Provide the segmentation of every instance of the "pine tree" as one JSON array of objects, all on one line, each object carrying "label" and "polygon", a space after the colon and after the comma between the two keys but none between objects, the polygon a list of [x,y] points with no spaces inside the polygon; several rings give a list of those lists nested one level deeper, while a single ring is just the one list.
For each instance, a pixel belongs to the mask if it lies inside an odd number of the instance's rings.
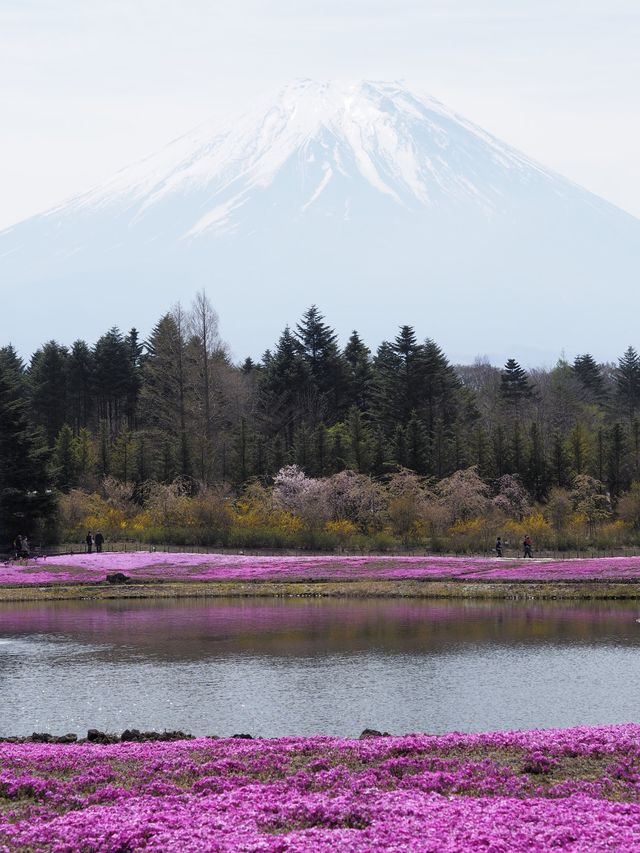
[{"label": "pine tree", "polygon": [[298,466],[306,472],[309,472],[310,465],[312,465],[312,432],[307,425],[303,423],[296,430],[294,437],[294,441],[293,450],[295,462]]},{"label": "pine tree", "polygon": [[58,489],[63,492],[67,492],[76,485],[77,460],[74,450],[74,440],[73,433],[68,424],[64,424],[55,440],[52,458],[51,467],[53,480]]},{"label": "pine tree", "polygon": [[626,409],[630,420],[634,417],[636,411],[640,404],[640,359],[635,349],[629,346],[622,357],[618,360],[618,365],[614,375],[619,398]]},{"label": "pine tree", "polygon": [[380,477],[388,471],[389,467],[389,452],[387,443],[384,434],[381,429],[376,429],[373,434],[371,454],[371,473],[373,476]]},{"label": "pine tree", "polygon": [[615,423],[608,432],[607,439],[607,483],[610,494],[614,500],[619,496],[622,491],[630,485],[629,479],[626,474],[624,460],[627,447],[627,440],[624,429],[620,423]]},{"label": "pine tree", "polygon": [[337,473],[343,470],[347,467],[346,459],[347,455],[343,433],[341,425],[336,425],[329,429],[330,443],[329,470],[332,473]]},{"label": "pine tree", "polygon": [[637,482],[640,475],[640,421],[638,418],[634,418],[631,427],[630,435],[633,454],[632,471],[632,477],[633,481]]},{"label": "pine tree", "polygon": [[435,423],[433,433],[430,437],[430,456],[428,464],[428,471],[434,474],[440,479],[450,472],[449,446],[450,442],[449,432],[443,418],[439,416]]},{"label": "pine tree", "polygon": [[21,364],[10,347],[0,351],[0,539],[6,550],[18,533],[32,537],[43,533],[52,519],[55,511],[55,499],[50,488],[47,453],[40,437],[30,426],[27,416],[27,401],[24,394],[24,382],[21,369]]},{"label": "pine tree", "polygon": [[370,351],[354,329],[344,350],[344,357],[347,367],[347,399],[349,407],[356,406],[361,412],[368,412],[370,407],[373,381],[373,371]]},{"label": "pine tree", "polygon": [[337,344],[337,335],[324,321],[324,317],[314,304],[306,311],[296,329],[295,336],[300,346],[300,352],[308,368],[309,380],[319,397],[319,410],[330,425],[340,419],[344,411],[348,390],[347,368]]},{"label": "pine tree", "polygon": [[371,459],[371,445],[372,441],[370,430],[362,413],[357,407],[353,406],[349,411],[346,423],[348,440],[348,451],[350,467],[359,473],[365,473],[369,471]]},{"label": "pine tree", "polygon": [[130,345],[117,328],[113,327],[97,341],[93,351],[95,388],[98,402],[98,411],[100,419],[105,422],[111,435],[115,435],[124,424],[127,413],[127,400],[131,390],[133,379]]},{"label": "pine tree", "polygon": [[373,363],[373,404],[374,416],[387,434],[392,435],[397,424],[405,426],[414,410],[419,411],[422,400],[424,373],[424,348],[418,342],[413,328],[406,325],[401,327],[400,331],[393,342],[383,342],[378,349]]},{"label": "pine tree", "polygon": [[427,432],[423,423],[414,410],[411,416],[404,432],[404,437],[406,461],[406,467],[420,474],[426,473],[427,467],[429,441]]},{"label": "pine tree", "polygon": [[85,341],[77,340],[73,344],[67,360],[67,385],[68,407],[68,419],[76,435],[84,428],[89,426],[95,401],[93,389],[94,366],[93,357],[91,350]]},{"label": "pine tree", "polygon": [[432,339],[427,339],[423,347],[422,362],[421,404],[417,409],[422,415],[425,424],[430,437],[434,434],[437,420],[441,419],[446,428],[450,427],[456,418],[458,407],[458,398],[457,393],[460,388],[460,383],[454,371],[440,347]]},{"label": "pine tree", "polygon": [[43,428],[49,448],[53,446],[60,431],[66,420],[67,408],[67,382],[68,350],[54,341],[49,341],[40,350],[36,351],[32,357],[28,372],[33,421]]},{"label": "pine tree", "polygon": [[260,372],[260,389],[262,418],[269,433],[284,435],[287,450],[292,447],[295,428],[302,415],[303,402],[310,385],[309,368],[303,354],[302,346],[287,326],[280,338],[274,354],[268,352],[263,360],[263,368]]},{"label": "pine tree", "polygon": [[508,405],[512,406],[518,416],[520,407],[523,401],[533,396],[533,390],[527,374],[512,357],[506,363],[504,369],[501,374],[500,391],[502,398]]},{"label": "pine tree", "polygon": [[113,475],[127,485],[133,477],[134,469],[134,443],[132,434],[127,429],[123,429],[116,437],[113,442],[111,452],[111,456],[109,470]]},{"label": "pine tree", "polygon": [[572,371],[582,387],[593,401],[597,403],[602,403],[606,397],[606,390],[602,373],[600,368],[595,360],[589,353],[577,356],[574,360],[572,367]]},{"label": "pine tree", "polygon": [[140,391],[142,380],[142,361],[144,348],[139,339],[139,335],[138,331],[134,326],[125,338],[125,342],[129,351],[130,367],[131,367],[128,386],[126,396],[126,413],[129,430],[135,430],[137,426],[136,420],[138,397]]},{"label": "pine tree", "polygon": [[406,439],[406,428],[400,424],[397,424],[392,440],[392,457],[397,466],[404,468],[408,467]]},{"label": "pine tree", "polygon": [[[192,472],[191,451],[188,433],[188,412],[191,402],[191,392],[187,372],[187,346],[185,338],[185,321],[179,305],[172,312],[163,316],[154,327],[146,345],[147,352],[142,364],[142,385],[140,393],[140,420],[154,438],[158,448],[158,455],[164,460],[161,464],[163,481],[172,481],[177,474],[188,478]],[[174,472],[169,478],[168,471]]]}]

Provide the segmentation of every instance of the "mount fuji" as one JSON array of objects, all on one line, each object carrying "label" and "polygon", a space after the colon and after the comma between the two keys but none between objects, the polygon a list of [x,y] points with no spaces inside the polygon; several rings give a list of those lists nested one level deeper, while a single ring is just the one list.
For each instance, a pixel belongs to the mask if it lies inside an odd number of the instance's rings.
[{"label": "mount fuji", "polygon": [[397,325],[411,323],[421,337],[433,337],[453,359],[465,360],[486,352],[499,359],[512,354],[530,362],[556,357],[562,349],[612,359],[635,339],[640,303],[640,220],[546,169],[431,98],[419,96],[397,83],[323,84],[302,79],[227,124],[204,124],[150,157],[118,173],[112,180],[0,233],[0,286],[3,299],[2,344],[12,341],[24,355],[51,337],[68,344],[78,336],[93,340],[113,324],[147,330],[177,300],[187,303],[203,287],[220,315],[222,333],[237,354],[257,356],[273,343],[285,323],[293,323],[314,302],[344,337],[355,327],[372,347],[396,334]]}]

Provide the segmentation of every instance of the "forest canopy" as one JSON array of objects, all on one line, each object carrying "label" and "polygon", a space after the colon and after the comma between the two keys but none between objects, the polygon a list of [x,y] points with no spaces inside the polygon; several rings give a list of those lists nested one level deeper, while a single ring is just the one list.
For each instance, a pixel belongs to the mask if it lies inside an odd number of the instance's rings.
[{"label": "forest canopy", "polygon": [[[511,357],[501,369],[481,359],[470,365],[453,365],[434,339],[419,340],[412,325],[401,326],[372,352],[355,330],[343,344],[317,306],[311,306],[293,328],[287,326],[258,362],[233,363],[219,334],[217,314],[205,294],[199,292],[188,310],[178,305],[159,318],[146,341],[135,330],[109,329],[93,344],[78,339],[70,347],[49,340],[24,364],[9,344],[0,350],[0,533],[6,543],[22,529],[44,540],[79,534],[88,522],[108,528],[110,537],[176,539],[227,543],[241,516],[255,515],[255,526],[266,525],[265,514],[276,513],[268,524],[298,529],[274,544],[291,544],[305,532],[308,542],[320,546],[319,530],[331,547],[353,536],[432,544],[450,539],[454,528],[475,523],[484,544],[505,524],[546,525],[556,534],[580,523],[585,543],[606,525],[611,541],[630,541],[640,525],[640,357],[631,345],[613,363],[599,364],[588,352],[548,369],[526,370]],[[183,509],[182,521],[171,524],[158,510],[163,500]],[[301,483],[297,499],[281,497],[297,476]]]}]

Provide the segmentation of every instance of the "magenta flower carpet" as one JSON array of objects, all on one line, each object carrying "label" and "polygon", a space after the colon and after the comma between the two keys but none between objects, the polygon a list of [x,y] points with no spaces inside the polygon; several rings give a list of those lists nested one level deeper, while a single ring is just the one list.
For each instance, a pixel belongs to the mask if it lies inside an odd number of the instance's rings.
[{"label": "magenta flower carpet", "polygon": [[111,851],[517,851],[640,851],[640,725],[631,725],[469,735],[378,737],[357,741],[323,737],[265,740],[205,739],[160,743],[120,743],[109,746],[0,743],[0,851]]},{"label": "magenta flower carpet", "polygon": [[18,585],[103,581],[107,573],[122,572],[133,580],[164,581],[336,581],[365,579],[374,580],[457,580],[545,581],[640,580],[640,557],[609,557],[557,560],[516,560],[478,557],[412,556],[407,557],[305,556],[260,556],[150,552],[139,552],[66,555],[0,563],[0,585]]}]

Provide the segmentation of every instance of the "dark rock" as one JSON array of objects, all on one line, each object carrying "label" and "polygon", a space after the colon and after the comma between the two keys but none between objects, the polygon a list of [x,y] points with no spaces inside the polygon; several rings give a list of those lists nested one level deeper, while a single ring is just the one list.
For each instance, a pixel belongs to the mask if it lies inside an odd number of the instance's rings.
[{"label": "dark rock", "polygon": [[142,742],[144,739],[143,734],[139,730],[135,729],[130,730],[128,729],[123,731],[119,739],[123,742]]},{"label": "dark rock", "polygon": [[391,735],[387,732],[381,732],[377,730],[370,729],[366,729],[360,734],[359,739],[365,739],[377,737],[390,737]]},{"label": "dark rock", "polygon": [[106,575],[106,579],[109,583],[114,584],[124,584],[128,583],[132,579],[121,572],[115,572]]},{"label": "dark rock", "polygon": [[53,742],[59,744],[67,744],[76,743],[78,739],[77,735],[74,733],[69,733],[53,738]]},{"label": "dark rock", "polygon": [[33,743],[48,743],[55,742],[55,737],[48,733],[37,733],[35,732],[30,736],[29,741]]},{"label": "dark rock", "polygon": [[181,731],[165,731],[161,732],[153,731],[142,731],[135,729],[130,730],[126,729],[119,738],[123,742],[150,742],[155,741],[166,742],[193,739],[193,736]]},{"label": "dark rock", "polygon": [[86,741],[93,743],[101,744],[105,745],[117,743],[119,740],[118,736],[108,734],[95,729],[88,730]]},{"label": "dark rock", "polygon": [[230,738],[237,739],[253,739],[253,736],[249,734],[244,734],[240,733],[242,734],[233,734]]},{"label": "dark rock", "polygon": [[187,740],[194,739],[194,736],[181,731],[179,729],[175,731],[167,731],[163,732],[160,738],[163,741],[170,741]]}]

